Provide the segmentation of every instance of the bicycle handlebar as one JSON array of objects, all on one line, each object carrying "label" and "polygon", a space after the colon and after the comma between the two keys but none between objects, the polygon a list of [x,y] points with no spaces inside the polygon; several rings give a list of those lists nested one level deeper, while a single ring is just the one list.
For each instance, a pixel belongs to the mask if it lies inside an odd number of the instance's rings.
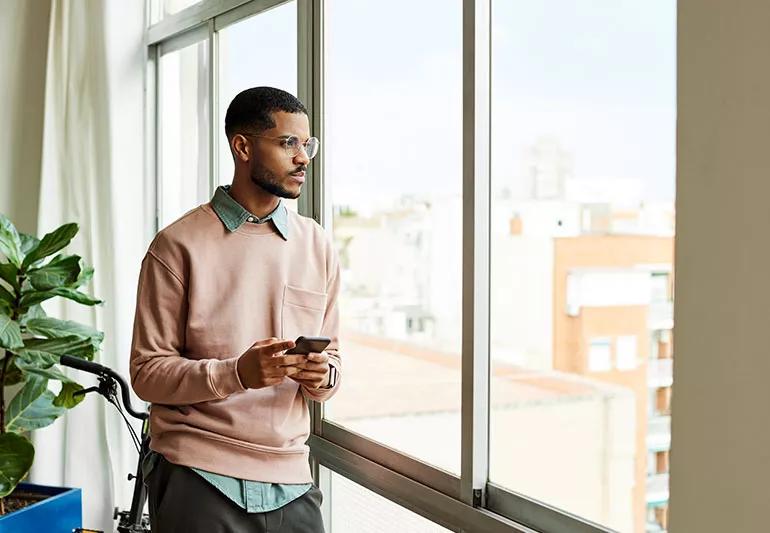
[{"label": "bicycle handlebar", "polygon": [[100,364],[75,357],[67,355],[62,355],[60,359],[61,364],[63,365],[90,373],[102,378],[115,380],[119,385],[121,392],[121,398],[127,412],[135,418],[142,420],[147,419],[149,415],[145,412],[138,412],[133,409],[130,398],[128,386],[122,376],[113,370]]}]

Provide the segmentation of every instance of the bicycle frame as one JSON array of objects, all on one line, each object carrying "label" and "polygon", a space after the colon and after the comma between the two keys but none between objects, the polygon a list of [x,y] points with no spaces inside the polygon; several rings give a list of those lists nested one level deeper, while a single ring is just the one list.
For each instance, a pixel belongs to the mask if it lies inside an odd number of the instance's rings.
[{"label": "bicycle frame", "polygon": [[119,385],[121,394],[120,399],[127,413],[133,417],[142,421],[139,456],[137,463],[136,475],[129,474],[129,481],[134,480],[134,487],[131,508],[127,511],[119,511],[116,506],[113,518],[118,521],[117,532],[122,533],[150,533],[149,519],[143,512],[147,497],[147,489],[144,483],[142,469],[142,462],[149,450],[149,413],[134,410],[131,403],[128,385],[122,376],[111,369],[102,365],[75,357],[63,355],[60,361],[62,365],[81,370],[96,375],[98,380],[98,385],[73,393],[77,395],[84,395],[95,391],[117,406],[117,390]]}]

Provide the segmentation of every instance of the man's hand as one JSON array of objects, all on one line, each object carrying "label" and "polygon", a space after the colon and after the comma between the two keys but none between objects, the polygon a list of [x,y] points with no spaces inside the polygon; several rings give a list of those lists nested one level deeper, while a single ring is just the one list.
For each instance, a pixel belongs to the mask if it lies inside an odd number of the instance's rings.
[{"label": "man's hand", "polygon": [[301,370],[297,365],[305,361],[306,356],[301,354],[284,355],[283,352],[294,347],[296,343],[292,340],[284,340],[271,337],[271,338],[258,341],[254,344],[240,356],[237,365],[238,376],[245,388],[257,389],[282,383],[284,377],[296,375]]},{"label": "man's hand", "polygon": [[303,362],[297,364],[298,373],[288,376],[292,379],[310,389],[318,389],[328,385],[329,375],[329,356],[325,351],[320,353],[312,352],[304,356]]}]

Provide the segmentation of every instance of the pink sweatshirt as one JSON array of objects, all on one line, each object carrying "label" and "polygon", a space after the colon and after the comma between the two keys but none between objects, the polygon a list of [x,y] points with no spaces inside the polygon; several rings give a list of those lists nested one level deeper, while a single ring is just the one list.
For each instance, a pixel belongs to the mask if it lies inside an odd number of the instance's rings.
[{"label": "pink sweatshirt", "polygon": [[[139,281],[130,364],[131,384],[139,397],[152,403],[150,421],[151,447],[172,462],[242,479],[280,483],[306,483],[312,481],[308,460],[309,412],[305,398],[324,402],[336,392],[342,377],[338,341],[339,316],[337,302],[340,283],[338,256],[324,229],[312,219],[288,211],[289,240],[284,240],[271,223],[245,224],[229,233],[208,202],[194,209],[156,235],[143,261]],[[237,358],[256,341],[272,337],[295,340],[300,335],[311,336],[322,335],[333,339],[326,350],[339,373],[333,389],[312,391],[286,377],[281,384],[260,389],[244,389],[236,371]]]}]

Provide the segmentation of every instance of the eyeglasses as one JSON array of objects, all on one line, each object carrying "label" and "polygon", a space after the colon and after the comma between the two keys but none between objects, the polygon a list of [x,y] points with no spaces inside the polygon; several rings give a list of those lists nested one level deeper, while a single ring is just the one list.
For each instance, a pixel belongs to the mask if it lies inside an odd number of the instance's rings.
[{"label": "eyeglasses", "polygon": [[300,149],[303,149],[309,159],[313,159],[318,153],[320,145],[320,141],[315,137],[311,137],[303,144],[297,136],[285,136],[275,137],[246,133],[241,133],[241,135],[252,137],[258,137],[270,139],[281,139],[281,144],[290,158],[294,158],[299,153]]}]

